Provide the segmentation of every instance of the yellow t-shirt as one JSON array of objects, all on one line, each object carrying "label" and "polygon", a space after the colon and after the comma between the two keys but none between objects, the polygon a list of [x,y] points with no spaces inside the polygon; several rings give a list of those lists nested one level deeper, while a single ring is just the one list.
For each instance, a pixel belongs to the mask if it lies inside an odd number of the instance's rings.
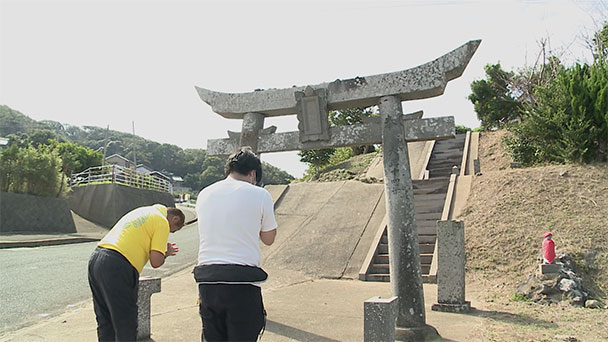
[{"label": "yellow t-shirt", "polygon": [[168,236],[170,231],[168,222],[166,218],[167,212],[167,208],[162,205],[158,204],[152,206],[137,208],[122,217],[98,244],[98,246],[118,251],[141,273],[143,268],[149,259],[151,250],[155,250],[164,254],[166,252]]}]

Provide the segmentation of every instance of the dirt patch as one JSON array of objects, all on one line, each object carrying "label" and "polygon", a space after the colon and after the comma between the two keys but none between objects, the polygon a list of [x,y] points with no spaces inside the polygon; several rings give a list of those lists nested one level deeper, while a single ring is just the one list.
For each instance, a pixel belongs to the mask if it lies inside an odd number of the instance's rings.
[{"label": "dirt patch", "polygon": [[608,293],[608,229],[605,218],[608,211],[608,168],[606,164],[581,166],[577,165],[558,165],[521,169],[510,169],[510,158],[505,156],[501,142],[504,131],[482,133],[479,147],[482,175],[473,177],[471,195],[460,217],[465,223],[468,286],[482,290],[484,294],[481,299],[488,305],[483,314],[488,323],[478,333],[480,340],[497,341],[555,341],[555,335],[573,335],[580,341],[608,340],[608,330],[603,325],[606,320],[606,310],[576,308],[567,304],[549,307],[522,301],[514,296],[517,285],[536,269],[540,260],[543,232],[552,231],[557,251],[568,253],[574,256],[585,286],[592,291],[592,297],[605,300]]},{"label": "dirt patch", "polygon": [[496,171],[504,170],[510,168],[511,159],[504,151],[502,143],[502,139],[509,134],[505,129],[493,132],[480,132],[479,149],[478,147],[481,172]]}]

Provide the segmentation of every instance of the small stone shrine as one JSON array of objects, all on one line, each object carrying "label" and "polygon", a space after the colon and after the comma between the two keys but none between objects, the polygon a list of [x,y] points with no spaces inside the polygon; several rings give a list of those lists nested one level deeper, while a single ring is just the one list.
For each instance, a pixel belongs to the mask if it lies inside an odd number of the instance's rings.
[{"label": "small stone shrine", "polygon": [[[556,304],[562,301],[567,301],[571,304],[577,306],[586,306],[590,294],[588,290],[584,289],[582,280],[577,273],[576,267],[571,256],[567,254],[558,254],[553,264],[543,265],[534,273],[529,275],[525,281],[520,284],[516,290],[516,293],[529,299],[537,303],[547,305]],[[551,266],[552,270],[549,273],[546,269],[544,272],[542,266]]]}]

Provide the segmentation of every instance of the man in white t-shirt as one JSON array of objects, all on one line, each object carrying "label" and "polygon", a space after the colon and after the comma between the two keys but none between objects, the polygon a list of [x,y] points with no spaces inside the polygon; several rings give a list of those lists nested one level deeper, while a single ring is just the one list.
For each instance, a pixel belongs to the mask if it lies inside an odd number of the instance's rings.
[{"label": "man in white t-shirt", "polygon": [[203,325],[202,341],[255,341],[265,325],[265,313],[261,293],[260,282],[266,279],[267,275],[259,266],[261,261],[260,240],[268,246],[274,242],[277,226],[272,198],[268,191],[255,185],[260,183],[262,178],[261,163],[249,147],[244,147],[229,157],[225,166],[226,178],[207,187],[199,193],[196,205],[200,240],[198,262],[195,272],[195,277],[199,287],[199,310]]}]

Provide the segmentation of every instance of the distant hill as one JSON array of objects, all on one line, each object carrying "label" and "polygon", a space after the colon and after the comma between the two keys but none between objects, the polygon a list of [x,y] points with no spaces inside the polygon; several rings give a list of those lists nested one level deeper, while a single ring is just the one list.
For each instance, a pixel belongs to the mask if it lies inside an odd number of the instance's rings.
[{"label": "distant hill", "polygon": [[[80,127],[49,120],[41,121],[35,121],[24,114],[5,105],[0,105],[0,136],[7,137],[22,134],[30,135],[41,130],[47,130],[52,132],[58,140],[70,141],[101,152],[105,151],[105,155],[119,154],[140,164],[144,164],[154,169],[167,174],[179,176],[184,179],[185,185],[196,191],[224,177],[224,160],[216,157],[207,156],[205,149],[183,149],[178,146],[170,144],[163,144],[130,134],[93,126]],[[267,163],[263,163],[264,177],[264,184],[287,184],[295,178],[282,170]]]}]

